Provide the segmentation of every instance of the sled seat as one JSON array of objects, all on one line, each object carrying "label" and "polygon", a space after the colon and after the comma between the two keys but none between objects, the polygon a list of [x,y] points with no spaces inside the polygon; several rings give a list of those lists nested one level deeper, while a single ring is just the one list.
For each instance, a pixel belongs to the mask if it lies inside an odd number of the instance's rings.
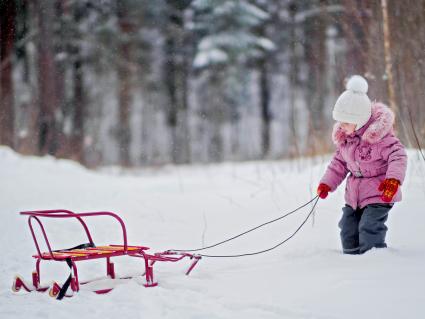
[{"label": "sled seat", "polygon": [[89,248],[80,249],[62,250],[50,252],[44,252],[40,254],[33,255],[33,257],[37,259],[52,260],[66,260],[68,257],[72,260],[77,261],[91,259],[95,259],[120,256],[126,255],[130,255],[140,254],[142,251],[150,249],[148,247],[140,246],[128,246],[126,251],[123,245],[107,245],[109,246],[87,247]]}]

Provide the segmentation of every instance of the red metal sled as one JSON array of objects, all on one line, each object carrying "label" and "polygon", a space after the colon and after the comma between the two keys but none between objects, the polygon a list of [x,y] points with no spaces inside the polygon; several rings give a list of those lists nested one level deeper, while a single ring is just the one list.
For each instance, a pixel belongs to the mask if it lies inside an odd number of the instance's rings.
[{"label": "red metal sled", "polygon": [[[59,294],[61,287],[58,283],[54,282],[52,286],[40,286],[40,266],[41,260],[63,262],[67,262],[71,269],[70,282],[70,287],[73,292],[78,292],[81,286],[89,282],[79,282],[77,267],[77,262],[86,260],[106,258],[106,273],[109,278],[116,279],[114,265],[111,261],[111,257],[124,256],[136,257],[144,259],[144,265],[145,287],[156,287],[158,283],[154,280],[153,269],[154,264],[159,261],[168,262],[177,262],[187,257],[193,260],[185,275],[189,275],[202,256],[192,254],[167,251],[150,254],[147,252],[150,248],[142,246],[131,246],[127,244],[127,237],[125,225],[123,221],[117,214],[110,212],[93,212],[77,213],[67,210],[43,210],[41,211],[29,211],[19,213],[28,216],[28,223],[37,250],[37,254],[32,256],[36,259],[36,268],[32,275],[32,283],[30,284],[24,281],[21,277],[17,276],[13,283],[12,289],[16,292],[22,290],[44,292],[48,290],[51,297],[55,297]],[[83,248],[78,247],[69,249],[53,250],[40,218],[74,218],[79,221],[85,232],[89,242],[83,246]],[[119,223],[122,229],[123,241],[122,245],[113,245],[95,246],[92,237],[83,217],[90,217],[92,216],[110,216],[116,219]],[[40,249],[39,242],[35,233],[33,225],[33,220],[37,223],[40,229],[48,251],[43,253]],[[110,291],[114,288],[94,290],[95,293],[102,294]],[[119,279],[129,279],[129,277]]]}]

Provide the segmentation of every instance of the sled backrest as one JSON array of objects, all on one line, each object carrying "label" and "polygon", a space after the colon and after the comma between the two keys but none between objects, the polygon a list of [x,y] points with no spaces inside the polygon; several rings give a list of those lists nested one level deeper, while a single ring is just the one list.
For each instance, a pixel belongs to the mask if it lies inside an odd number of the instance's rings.
[{"label": "sled backrest", "polygon": [[98,216],[110,216],[116,219],[120,224],[122,229],[123,237],[123,243],[124,253],[126,254],[128,250],[127,243],[127,237],[125,225],[123,221],[117,214],[110,212],[95,212],[75,213],[71,211],[62,209],[56,210],[50,210],[28,211],[20,212],[20,214],[28,216],[28,223],[36,248],[39,256],[42,256],[42,252],[40,249],[39,243],[32,223],[34,219],[38,224],[40,228],[51,258],[57,260],[54,256],[50,243],[43,225],[40,218],[75,218],[79,221],[83,228],[85,232],[88,239],[90,245],[95,246],[89,230],[86,224],[83,219],[83,217]]}]

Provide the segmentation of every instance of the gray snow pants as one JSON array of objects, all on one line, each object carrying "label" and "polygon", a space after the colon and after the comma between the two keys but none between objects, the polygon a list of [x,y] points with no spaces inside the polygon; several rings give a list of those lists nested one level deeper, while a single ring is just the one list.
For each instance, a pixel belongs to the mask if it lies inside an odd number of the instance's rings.
[{"label": "gray snow pants", "polygon": [[338,224],[341,230],[340,234],[343,248],[343,253],[348,254],[361,254],[369,250],[374,247],[379,248],[383,248],[387,247],[385,240],[387,229],[385,223],[388,217],[388,213],[394,204],[370,204],[361,209],[354,209],[348,205],[342,208],[343,212],[342,218]]}]

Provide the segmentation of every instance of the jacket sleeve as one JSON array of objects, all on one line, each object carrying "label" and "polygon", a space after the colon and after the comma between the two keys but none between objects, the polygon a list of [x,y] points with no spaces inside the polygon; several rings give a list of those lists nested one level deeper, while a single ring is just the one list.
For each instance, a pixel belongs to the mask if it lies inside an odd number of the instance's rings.
[{"label": "jacket sleeve", "polygon": [[407,166],[407,155],[405,151],[405,147],[403,145],[396,137],[392,136],[387,146],[382,149],[381,154],[384,160],[387,160],[388,164],[388,168],[386,174],[386,179],[392,178],[396,179],[402,184],[404,180],[406,172]]},{"label": "jacket sleeve", "polygon": [[346,176],[349,171],[347,165],[345,161],[342,157],[339,148],[334,154],[332,159],[326,170],[326,171],[320,182],[328,185],[333,192],[342,182]]}]

